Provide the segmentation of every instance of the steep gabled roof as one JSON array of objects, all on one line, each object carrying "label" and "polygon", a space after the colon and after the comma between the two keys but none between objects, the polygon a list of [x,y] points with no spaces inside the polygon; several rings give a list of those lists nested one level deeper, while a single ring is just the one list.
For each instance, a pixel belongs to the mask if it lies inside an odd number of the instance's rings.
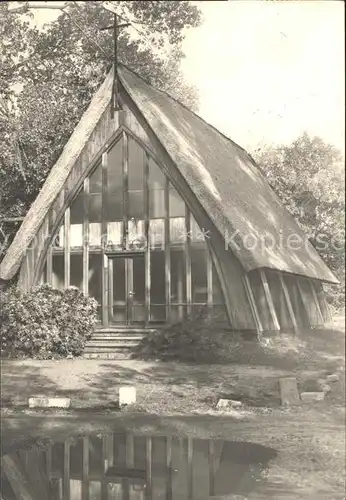
[{"label": "steep gabled roof", "polygon": [[[270,268],[332,282],[338,282],[308,241],[294,249],[289,249],[290,238],[304,238],[302,231],[272,190],[250,156],[243,149],[188,109],[165,93],[154,88],[123,65],[119,65],[118,74],[124,89],[179,170],[214,223],[244,267],[248,271],[258,268]],[[0,266],[0,279],[9,280],[18,269],[33,236],[40,226],[47,211],[66,180],[76,158],[87,142],[93,129],[110,101],[113,74],[111,71],[91,102],[65,147],[61,156],[52,169],[41,191],[32,206]]]},{"label": "steep gabled roof", "polygon": [[[278,198],[248,153],[198,116],[165,93],[154,88],[137,75],[122,65],[118,71],[123,85],[149,125],[223,236],[227,238],[230,246],[244,267],[248,271],[258,268],[270,268],[332,282],[338,282],[312,246],[306,239],[294,219]],[[296,250],[298,236],[305,242]],[[266,235],[266,242],[261,243]],[[273,239],[275,244],[270,244]]]}]

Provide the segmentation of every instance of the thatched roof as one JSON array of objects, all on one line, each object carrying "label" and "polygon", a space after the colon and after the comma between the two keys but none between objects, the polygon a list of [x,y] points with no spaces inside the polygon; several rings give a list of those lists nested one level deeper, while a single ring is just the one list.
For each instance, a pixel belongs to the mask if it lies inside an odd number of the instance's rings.
[{"label": "thatched roof", "polygon": [[[166,94],[152,87],[137,75],[121,64],[118,71],[121,84],[177,167],[220,232],[229,241],[229,246],[247,271],[259,268],[270,268],[332,282],[338,282],[308,241],[297,248],[296,238],[304,236],[294,219],[282,204],[270,187],[251,157],[243,149],[181,104]],[[73,164],[77,150],[81,150],[87,141],[92,129],[109,102],[112,77],[111,73],[95,96],[50,174],[39,195],[29,211],[8,252],[0,267],[0,278],[9,280],[18,268],[27,248],[34,224],[38,229],[48,208],[60,190]],[[289,248],[290,241],[294,249]]]}]

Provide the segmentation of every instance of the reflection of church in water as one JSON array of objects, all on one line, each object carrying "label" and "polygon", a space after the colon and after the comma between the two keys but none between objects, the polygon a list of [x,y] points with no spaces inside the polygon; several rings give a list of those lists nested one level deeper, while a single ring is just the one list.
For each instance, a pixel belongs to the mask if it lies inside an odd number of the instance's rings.
[{"label": "reflection of church in water", "polygon": [[263,471],[268,467],[268,462],[277,455],[275,451],[256,444],[215,440],[139,435],[121,432],[109,435],[96,435],[73,438],[53,443],[47,446],[35,446],[2,457],[2,500],[117,500],[168,500],[209,499],[221,495],[238,494],[246,495],[261,483]]}]

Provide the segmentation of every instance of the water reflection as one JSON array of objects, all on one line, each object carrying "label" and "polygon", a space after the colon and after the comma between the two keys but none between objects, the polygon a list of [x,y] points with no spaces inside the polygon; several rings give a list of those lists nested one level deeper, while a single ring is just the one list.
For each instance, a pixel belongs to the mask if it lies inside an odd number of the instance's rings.
[{"label": "water reflection", "polygon": [[209,499],[224,495],[236,494],[245,496],[264,480],[263,476],[270,460],[277,456],[275,450],[251,443],[214,440],[206,440],[160,436],[147,436],[126,432],[104,435],[92,435],[73,438],[42,447],[37,445],[2,457],[2,500],[102,500],[166,500]]}]

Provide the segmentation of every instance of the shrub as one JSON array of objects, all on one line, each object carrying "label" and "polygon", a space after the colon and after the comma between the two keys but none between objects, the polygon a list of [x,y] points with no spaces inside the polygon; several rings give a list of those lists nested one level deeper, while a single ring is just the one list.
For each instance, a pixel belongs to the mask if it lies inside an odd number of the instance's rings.
[{"label": "shrub", "polygon": [[[230,346],[226,340],[231,338],[230,334],[224,333],[221,328],[217,329],[214,325],[208,324],[202,316],[198,318],[186,320],[163,328],[153,333],[146,335],[140,343],[134,350],[132,357],[142,359],[178,360],[185,362],[193,362],[204,363],[221,361],[225,354],[224,350],[226,343],[228,349],[238,348],[236,345]],[[227,355],[231,354],[227,351]]]},{"label": "shrub", "polygon": [[64,290],[53,289],[48,283],[34,288],[25,294],[14,287],[1,294],[0,299],[1,306],[0,311],[1,354],[18,357],[33,357],[43,359],[48,359],[55,357],[77,356],[81,354],[87,340],[91,337],[97,316],[97,303],[94,299],[86,297],[74,286]]}]

